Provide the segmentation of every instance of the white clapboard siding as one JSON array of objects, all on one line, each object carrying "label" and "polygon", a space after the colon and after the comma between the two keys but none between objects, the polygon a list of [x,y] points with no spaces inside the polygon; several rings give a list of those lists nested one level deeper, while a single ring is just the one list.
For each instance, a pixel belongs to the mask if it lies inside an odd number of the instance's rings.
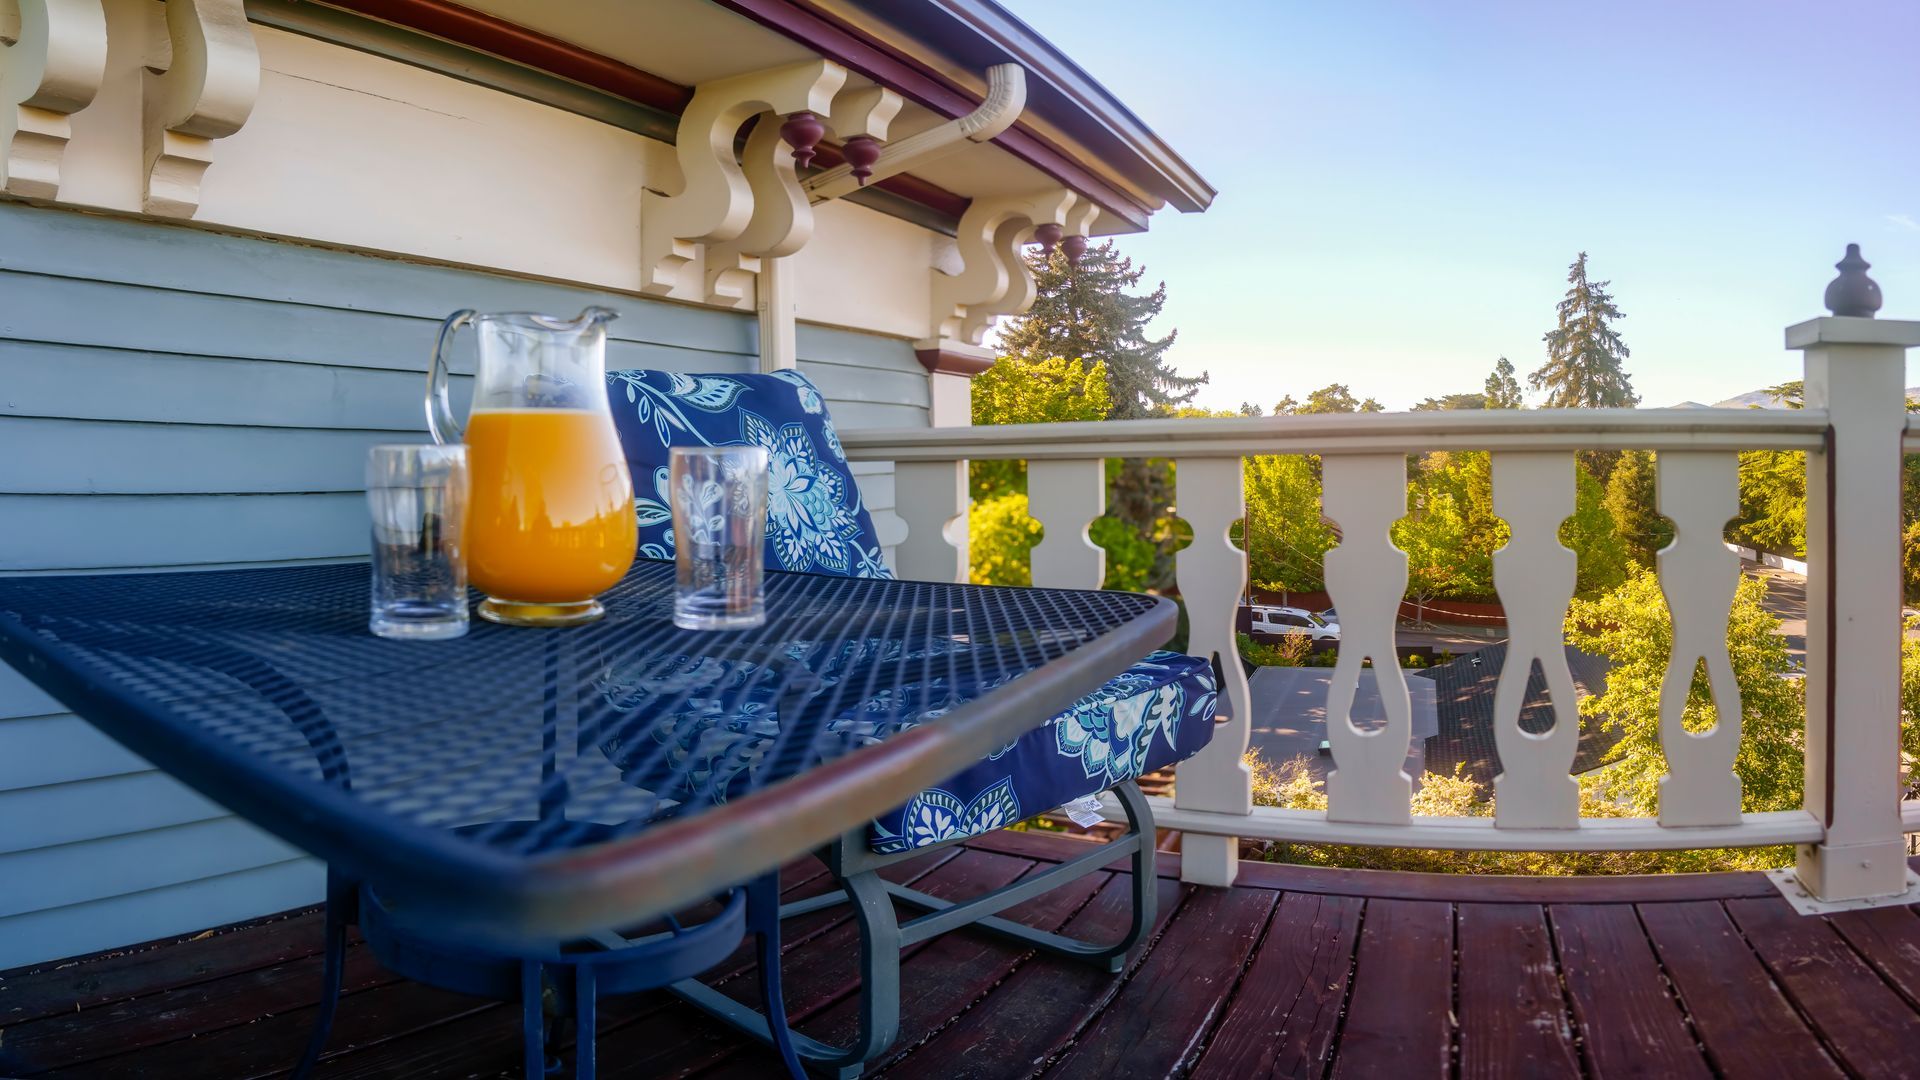
[{"label": "white clapboard siding", "polygon": [[[185,568],[336,560],[363,556],[367,547],[361,468],[367,445],[425,440],[421,397],[438,320],[459,307],[573,313],[590,304],[614,308],[608,365],[736,374],[757,369],[757,322],[751,317],[567,285],[0,202],[0,573]],[[164,776],[0,665],[0,968],[224,923],[318,899],[319,868]],[[800,327],[800,368],[817,381],[839,428],[926,426],[927,377],[906,340],[827,327]],[[853,468],[884,546],[903,537],[891,465],[863,462]],[[456,406],[470,393],[471,342],[455,352]]]},{"label": "white clapboard siding", "polygon": [[[1406,513],[1406,458],[1402,453],[1327,457],[1323,463],[1323,512],[1339,526],[1342,542],[1324,556],[1326,584],[1340,618],[1342,639],[1328,695],[1326,723],[1334,766],[1326,781],[1329,820],[1403,825],[1411,820],[1412,779],[1403,771],[1412,733],[1411,701],[1405,679],[1395,659],[1395,627],[1408,576],[1407,555],[1391,544],[1390,526]],[[1351,711],[1364,660],[1372,660],[1376,684],[1387,719],[1381,728],[1364,732],[1351,722]]]},{"label": "white clapboard siding", "polygon": [[[1740,574],[1740,558],[1724,546],[1724,527],[1738,512],[1738,457],[1731,453],[1667,452],[1657,456],[1658,511],[1675,523],[1675,541],[1657,555],[1659,578],[1672,617],[1673,647],[1660,695],[1660,739],[1670,772],[1660,781],[1659,819],[1666,826],[1722,825],[1740,821],[1741,784],[1732,770],[1742,729],[1742,704],[1727,649],[1727,622]],[[1709,677],[1717,723],[1706,732],[1685,731],[1683,716],[1694,674],[1704,660]]]},{"label": "white clapboard siding", "polygon": [[[1512,538],[1493,558],[1495,584],[1508,620],[1509,645],[1494,699],[1494,731],[1502,772],[1494,778],[1497,826],[1519,828],[1578,828],[1580,814],[1578,785],[1571,774],[1579,739],[1578,701],[1563,642],[1565,615],[1576,584],[1577,555],[1559,542],[1560,524],[1575,511],[1575,457],[1566,453],[1496,453],[1491,458],[1494,512],[1508,523]],[[1520,721],[1531,671],[1537,662],[1547,684],[1553,717],[1552,728],[1537,734],[1523,730]]]}]

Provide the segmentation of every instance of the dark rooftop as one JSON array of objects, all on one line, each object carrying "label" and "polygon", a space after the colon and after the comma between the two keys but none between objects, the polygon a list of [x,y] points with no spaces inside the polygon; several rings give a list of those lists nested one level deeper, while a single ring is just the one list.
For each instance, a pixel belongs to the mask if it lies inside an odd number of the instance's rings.
[{"label": "dark rooftop", "polygon": [[[1440,732],[1426,743],[1426,769],[1431,772],[1451,776],[1458,767],[1462,774],[1489,788],[1500,767],[1493,729],[1495,691],[1507,653],[1506,642],[1491,645],[1419,672],[1438,686],[1435,695]],[[1551,729],[1555,715],[1547,686],[1536,662],[1529,675],[1520,728],[1535,735]],[[1599,767],[1607,751],[1620,740],[1620,733],[1601,730],[1596,722],[1583,723],[1572,772],[1580,773]],[[1568,646],[1566,652],[1576,688],[1585,696],[1604,693],[1608,661]],[[1572,703],[1567,704],[1567,718],[1578,720]]]}]

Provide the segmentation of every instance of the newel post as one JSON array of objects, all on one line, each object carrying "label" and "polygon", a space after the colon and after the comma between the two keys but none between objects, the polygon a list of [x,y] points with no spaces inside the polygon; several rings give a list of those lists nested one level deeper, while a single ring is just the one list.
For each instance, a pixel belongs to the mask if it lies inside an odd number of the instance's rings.
[{"label": "newel post", "polygon": [[1881,299],[1856,245],[1850,245],[1825,299],[1833,314],[1788,327],[1785,346],[1804,353],[1805,405],[1829,414],[1826,454],[1808,454],[1807,503],[1808,553],[1806,703],[1806,806],[1826,824],[1824,841],[1800,848],[1795,869],[1803,886],[1824,902],[1891,896],[1907,889],[1907,874],[1899,806],[1900,647],[1902,630],[1901,483],[1906,348],[1920,345],[1920,322],[1874,319]]}]

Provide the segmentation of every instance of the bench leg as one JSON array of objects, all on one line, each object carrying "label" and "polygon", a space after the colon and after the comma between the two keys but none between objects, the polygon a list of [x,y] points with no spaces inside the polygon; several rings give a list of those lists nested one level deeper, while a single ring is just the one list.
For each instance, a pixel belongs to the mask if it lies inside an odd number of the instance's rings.
[{"label": "bench leg", "polygon": [[[678,996],[732,1027],[777,1048],[790,1071],[798,1069],[803,1062],[813,1070],[846,1080],[860,1075],[866,1062],[889,1047],[897,1036],[898,1022],[900,938],[897,919],[884,882],[871,872],[843,879],[844,893],[834,899],[852,904],[851,912],[860,930],[862,982],[859,1035],[847,1046],[834,1046],[787,1029],[784,1000],[778,996],[779,948],[775,935],[763,937],[760,955],[765,1013],[742,1004],[696,979],[684,980],[670,987]],[[776,882],[767,910],[778,912]],[[778,1046],[784,1040],[790,1040],[787,1049]]]}]

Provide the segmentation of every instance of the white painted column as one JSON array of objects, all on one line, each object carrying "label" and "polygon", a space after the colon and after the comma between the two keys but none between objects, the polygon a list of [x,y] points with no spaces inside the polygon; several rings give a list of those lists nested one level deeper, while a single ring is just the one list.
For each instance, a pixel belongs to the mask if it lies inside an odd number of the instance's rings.
[{"label": "white painted column", "polygon": [[[896,570],[907,579],[966,582],[969,576],[968,531],[969,494],[967,461],[902,463],[895,466],[896,512],[908,524],[908,535],[896,550]],[[929,425],[935,427],[971,427],[971,378],[990,367],[996,358],[992,351],[946,338],[914,342],[915,354],[929,373]]]},{"label": "white painted column", "polygon": [[756,284],[756,303],[759,332],[759,371],[768,373],[797,367],[797,347],[793,277],[791,264],[787,257],[765,257]]},{"label": "white painted column", "polygon": [[1905,426],[1905,349],[1920,345],[1920,322],[1824,316],[1787,328],[1786,346],[1805,352],[1805,405],[1829,411],[1831,448],[1826,455],[1809,454],[1807,491],[1808,583],[1806,806],[1827,825],[1823,843],[1801,847],[1795,868],[1802,883],[1821,900],[1833,901],[1894,895],[1905,889],[1906,867],[1899,809],[1899,698],[1901,623],[1901,447]]}]

